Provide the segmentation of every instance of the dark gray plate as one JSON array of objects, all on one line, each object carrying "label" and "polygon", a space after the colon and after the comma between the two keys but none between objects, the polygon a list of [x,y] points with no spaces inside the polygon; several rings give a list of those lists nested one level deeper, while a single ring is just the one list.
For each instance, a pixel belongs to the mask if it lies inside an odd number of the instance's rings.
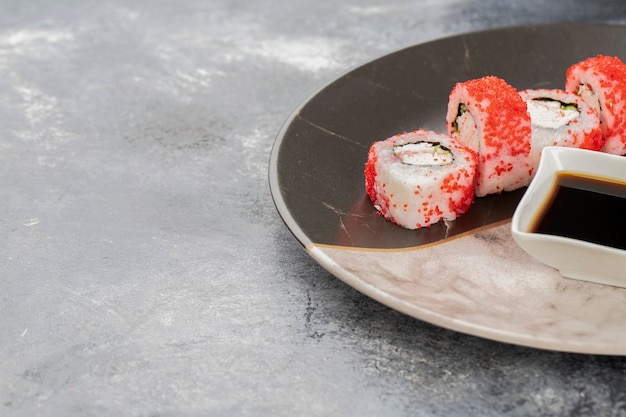
[{"label": "dark gray plate", "polygon": [[626,27],[588,24],[558,24],[505,28],[455,36],[407,48],[376,59],[347,73],[318,92],[293,113],[279,134],[271,154],[269,173],[271,192],[279,213],[296,238],[306,247],[310,243],[368,248],[401,248],[418,246],[506,220],[510,218],[524,190],[479,198],[469,211],[447,227],[441,222],[428,229],[406,230],[387,221],[377,214],[365,193],[363,170],[370,144],[401,132],[422,128],[445,133],[445,118],[449,94],[455,83],[488,75],[498,75],[518,89],[535,88],[564,88],[566,69],[575,62],[599,54],[626,56]]}]

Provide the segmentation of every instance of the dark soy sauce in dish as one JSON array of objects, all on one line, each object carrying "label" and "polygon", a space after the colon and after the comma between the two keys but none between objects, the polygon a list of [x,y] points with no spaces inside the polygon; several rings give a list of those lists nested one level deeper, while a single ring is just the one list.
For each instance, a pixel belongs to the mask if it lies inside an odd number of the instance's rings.
[{"label": "dark soy sauce in dish", "polygon": [[528,232],[556,235],[585,241],[624,250],[626,246],[626,182],[618,180],[568,171],[557,172],[551,191],[540,207],[530,224]]}]

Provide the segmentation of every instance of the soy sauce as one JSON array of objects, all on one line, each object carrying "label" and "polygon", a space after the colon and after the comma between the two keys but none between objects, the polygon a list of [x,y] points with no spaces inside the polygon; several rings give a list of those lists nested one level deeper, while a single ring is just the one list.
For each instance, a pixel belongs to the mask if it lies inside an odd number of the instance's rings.
[{"label": "soy sauce", "polygon": [[626,249],[626,182],[621,182],[613,179],[591,176],[574,172],[565,171],[557,173],[555,181],[551,192],[539,209],[530,225],[528,232],[556,235],[580,240],[620,249]]}]

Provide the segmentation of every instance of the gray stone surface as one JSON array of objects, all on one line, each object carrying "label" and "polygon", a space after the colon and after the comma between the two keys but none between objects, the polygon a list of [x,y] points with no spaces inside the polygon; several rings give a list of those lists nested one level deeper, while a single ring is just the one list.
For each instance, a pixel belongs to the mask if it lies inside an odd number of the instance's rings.
[{"label": "gray stone surface", "polygon": [[178,1],[0,0],[0,416],[288,416],[303,415],[398,416],[529,415],[626,416],[626,362],[624,358],[557,353],[513,346],[451,332],[405,316],[372,301],[330,275],[309,258],[282,223],[272,203],[267,183],[268,157],[276,134],[293,109],[314,91],[358,64],[406,46],[471,30],[531,23],[574,21],[626,23],[626,2],[608,1],[389,0],[385,2],[350,0]]}]

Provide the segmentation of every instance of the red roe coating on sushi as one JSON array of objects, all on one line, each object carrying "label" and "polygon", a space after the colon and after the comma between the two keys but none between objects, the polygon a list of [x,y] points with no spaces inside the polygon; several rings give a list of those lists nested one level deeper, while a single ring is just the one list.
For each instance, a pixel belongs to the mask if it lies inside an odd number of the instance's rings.
[{"label": "red roe coating on sushi", "polygon": [[585,139],[580,146],[582,149],[595,150],[600,150],[603,144],[604,144],[604,140],[603,136],[601,132],[596,130],[586,135]]},{"label": "red roe coating on sushi", "polygon": [[526,104],[517,92],[517,90],[502,79],[494,76],[489,76],[464,82],[465,88],[474,101],[476,106],[483,112],[488,111],[481,103],[488,101],[488,109],[490,114],[500,116],[487,118],[483,127],[484,144],[488,146],[500,147],[505,137],[512,156],[527,155],[530,150],[529,136],[531,132],[530,124],[520,125],[518,115],[527,113]]},{"label": "red roe coating on sushi", "polygon": [[444,194],[451,194],[456,191],[460,191],[464,193],[463,197],[460,201],[456,201],[452,198],[448,199],[449,208],[459,215],[467,212],[474,201],[474,189],[465,187],[463,184],[468,178],[472,178],[474,175],[463,169],[456,172],[448,174],[443,180],[441,190]]},{"label": "red roe coating on sushi", "polygon": [[[608,152],[622,155],[626,154],[626,97],[626,64],[617,57],[601,55],[597,55],[577,63],[568,68],[566,72],[566,91],[576,92],[580,84],[584,84],[593,91],[591,84],[597,79],[598,86],[602,91],[603,98],[599,115],[602,121],[605,145],[602,150]],[[594,90],[595,95],[599,93]]]},{"label": "red roe coating on sushi", "polygon": [[376,168],[377,156],[373,147],[371,147],[368,153],[368,159],[365,168],[364,172],[366,187],[366,191],[371,200],[375,200],[376,197],[376,193],[374,189],[376,174]]},{"label": "red roe coating on sushi", "polygon": [[566,73],[566,78],[570,78],[575,70],[590,71],[595,75],[604,75],[608,80],[621,82],[626,79],[626,65],[617,57],[601,55],[597,55],[597,56],[589,58],[571,66]]}]

